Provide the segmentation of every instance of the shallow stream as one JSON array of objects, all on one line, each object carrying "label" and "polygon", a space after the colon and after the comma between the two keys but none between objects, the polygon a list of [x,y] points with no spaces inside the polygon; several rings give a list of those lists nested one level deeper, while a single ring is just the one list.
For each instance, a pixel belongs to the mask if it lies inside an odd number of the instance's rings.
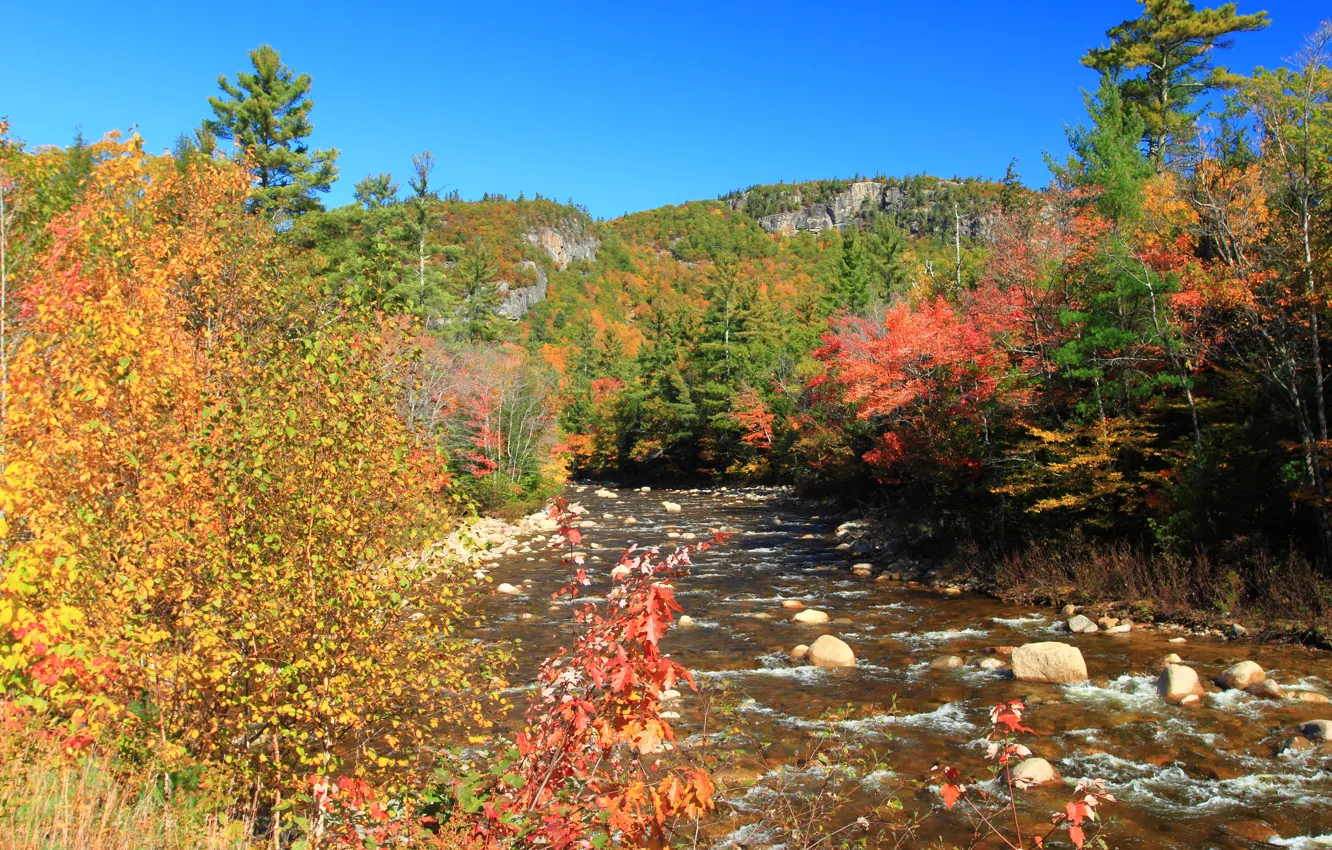
[{"label": "shallow stream", "polygon": [[[1329,705],[1267,700],[1210,686],[1200,705],[1170,706],[1155,691],[1158,661],[1175,652],[1207,682],[1234,660],[1253,659],[1283,686],[1332,693],[1332,655],[1303,648],[1192,636],[1172,644],[1173,633],[1153,629],[1076,635],[1063,631],[1056,611],[1019,608],[976,594],[948,596],[925,587],[852,575],[851,564],[875,558],[836,549],[838,516],[825,515],[777,490],[617,491],[613,500],[588,487],[567,493],[596,525],[582,532],[599,577],[590,594],[605,592],[610,568],[626,545],[671,545],[669,535],[732,526],[737,532],[724,547],[699,555],[689,577],[677,582],[677,597],[696,624],[673,630],[665,645],[708,688],[724,688],[736,710],[725,722],[711,717],[709,732],[726,725],[742,728],[767,746],[737,759],[708,840],[716,846],[770,846],[781,842],[758,820],[772,808],[773,788],[818,780],[822,766],[805,762],[818,732],[835,728],[859,737],[882,763],[861,782],[864,803],[896,792],[907,811],[930,815],[915,847],[941,837],[949,844],[965,844],[971,832],[961,815],[945,812],[936,791],[918,784],[936,762],[956,763],[967,777],[984,778],[988,708],[1006,698],[1028,700],[1033,752],[1052,763],[1066,784],[1023,792],[1023,805],[1033,823],[1062,807],[1079,778],[1103,778],[1120,802],[1108,808],[1107,841],[1112,848],[1249,847],[1270,832],[1279,846],[1332,848],[1332,755],[1314,751],[1280,754],[1296,723],[1332,716]],[[558,555],[533,542],[531,552],[509,555],[490,565],[494,580],[524,587],[525,594],[492,598],[483,637],[492,640],[522,639],[517,684],[530,679],[540,658],[571,640],[575,630],[569,606],[551,606],[549,594],[563,582]],[[1071,641],[1085,656],[1091,682],[1058,686],[1016,682],[1008,671],[974,666],[992,648],[1048,640]],[[786,652],[827,632],[839,636],[856,652],[855,668],[827,670],[787,662]],[[704,731],[700,698],[684,687],[676,727],[682,750],[700,744]],[[786,599],[826,612],[834,621],[820,626],[793,623]],[[929,661],[950,653],[969,662],[956,670],[930,670]],[[676,514],[664,510],[663,499],[683,506]],[[826,716],[850,705],[844,720]]]}]

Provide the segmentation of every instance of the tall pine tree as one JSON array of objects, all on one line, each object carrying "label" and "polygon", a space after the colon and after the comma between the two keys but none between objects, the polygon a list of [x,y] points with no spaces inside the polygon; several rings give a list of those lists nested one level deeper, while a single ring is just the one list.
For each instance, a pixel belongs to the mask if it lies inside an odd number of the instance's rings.
[{"label": "tall pine tree", "polygon": [[1197,9],[1187,0],[1139,0],[1144,8],[1142,17],[1124,22],[1106,32],[1112,43],[1107,47],[1090,49],[1081,62],[1109,77],[1120,86],[1123,101],[1142,118],[1148,157],[1159,172],[1164,166],[1167,153],[1174,144],[1189,141],[1198,112],[1194,105],[1199,97],[1226,84],[1224,69],[1214,66],[1212,60],[1217,48],[1229,48],[1233,42],[1225,36],[1262,29],[1270,23],[1266,12],[1239,16],[1234,2],[1212,9]]},{"label": "tall pine tree", "polygon": [[208,98],[216,118],[205,122],[206,129],[220,139],[235,140],[239,155],[247,157],[258,185],[252,190],[251,201],[253,210],[283,217],[322,208],[314,194],[327,191],[338,176],[336,149],[310,150],[305,141],[314,130],[309,116],[314,104],[309,96],[312,79],[307,73],[299,75],[283,64],[275,48],[265,44],[249,53],[254,73],[238,73],[234,85],[223,74],[217,81],[225,97]]}]

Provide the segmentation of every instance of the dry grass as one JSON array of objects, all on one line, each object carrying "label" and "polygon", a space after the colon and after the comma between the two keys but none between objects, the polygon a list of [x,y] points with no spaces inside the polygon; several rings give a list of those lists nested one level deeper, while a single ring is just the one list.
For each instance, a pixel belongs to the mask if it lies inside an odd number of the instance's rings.
[{"label": "dry grass", "polygon": [[1077,538],[1056,543],[1036,544],[995,564],[992,586],[1001,597],[1023,600],[1144,603],[1157,612],[1238,618],[1249,617],[1301,622],[1310,627],[1326,626],[1332,607],[1332,587],[1309,561],[1293,551],[1283,558],[1272,555],[1265,547],[1242,540],[1234,542],[1213,558],[1200,554],[1188,559],[1147,552],[1124,543],[1100,544]]},{"label": "dry grass", "polygon": [[31,729],[13,725],[0,731],[0,832],[5,850],[195,850],[239,850],[249,846],[245,825],[237,821],[227,822],[200,792],[177,793],[168,801],[163,793],[161,777],[128,776],[114,769],[116,759],[103,755],[65,756]]}]

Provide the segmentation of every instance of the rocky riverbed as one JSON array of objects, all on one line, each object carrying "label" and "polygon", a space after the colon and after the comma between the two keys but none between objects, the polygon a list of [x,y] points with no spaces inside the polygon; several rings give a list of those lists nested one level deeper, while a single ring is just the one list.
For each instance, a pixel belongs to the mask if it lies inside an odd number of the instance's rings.
[{"label": "rocky riverbed", "polygon": [[[585,553],[596,580],[590,595],[604,592],[620,550],[631,543],[665,546],[729,529],[734,535],[728,545],[701,555],[676,594],[687,611],[668,640],[667,647],[696,674],[704,696],[685,689],[672,706],[681,750],[710,746],[736,750],[723,776],[722,805],[706,836],[718,847],[779,844],[770,822],[774,796],[818,779],[827,766],[808,760],[821,732],[837,731],[856,739],[878,762],[856,785],[856,800],[868,806],[894,794],[908,811],[930,816],[925,836],[964,843],[970,832],[960,815],[944,812],[928,768],[939,761],[957,764],[965,775],[984,779],[988,709],[1003,699],[1027,701],[1033,759],[1021,769],[1033,779],[1021,802],[1033,820],[1046,820],[1081,778],[1103,778],[1119,801],[1107,813],[1112,847],[1250,847],[1256,842],[1303,848],[1332,846],[1332,655],[1307,648],[1250,643],[1238,630],[1229,636],[1079,611],[1017,608],[933,579],[928,569],[863,536],[864,528],[772,489],[652,491],[575,486],[566,494],[579,512]],[[574,635],[571,606],[550,600],[563,575],[547,543],[555,523],[538,514],[513,524],[484,519],[465,533],[487,550],[478,565],[495,587],[480,640],[519,641],[518,692],[540,659]],[[722,722],[703,708],[730,705]]]}]

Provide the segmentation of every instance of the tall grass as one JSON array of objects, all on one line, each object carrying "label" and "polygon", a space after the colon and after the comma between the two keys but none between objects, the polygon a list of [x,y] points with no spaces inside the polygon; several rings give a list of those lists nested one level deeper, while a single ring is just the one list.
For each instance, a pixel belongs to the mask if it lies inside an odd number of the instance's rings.
[{"label": "tall grass", "polygon": [[151,777],[142,771],[125,771],[114,756],[94,752],[75,757],[66,755],[37,732],[19,723],[0,729],[0,845],[6,850],[187,850],[241,850],[249,846],[247,824],[227,819],[206,792],[178,790],[168,795],[161,773]]}]

